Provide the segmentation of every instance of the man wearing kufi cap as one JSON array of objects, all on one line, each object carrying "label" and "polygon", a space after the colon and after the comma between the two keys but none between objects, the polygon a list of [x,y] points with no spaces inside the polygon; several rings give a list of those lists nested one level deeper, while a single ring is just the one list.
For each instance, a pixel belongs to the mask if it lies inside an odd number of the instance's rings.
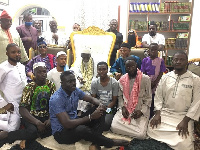
[{"label": "man wearing kufi cap", "polygon": [[0,16],[1,25],[0,26],[0,47],[1,45],[0,54],[0,63],[1,63],[6,60],[7,60],[6,51],[6,46],[10,43],[15,43],[20,47],[21,51],[21,59],[20,61],[24,63],[24,62],[28,61],[28,57],[24,48],[23,44],[19,35],[15,28],[11,28],[12,23],[12,19],[9,15],[4,9]]},{"label": "man wearing kufi cap", "polygon": [[[15,131],[9,132],[7,137],[3,139],[0,143],[1,145],[1,142],[6,143],[11,143],[15,141],[16,140],[26,140],[26,142],[21,142],[26,144],[27,149],[30,142],[30,141],[34,140],[39,136],[42,138],[46,137],[51,135],[51,131],[49,115],[49,102],[51,95],[55,92],[56,88],[55,89],[55,84],[50,81],[46,79],[47,75],[46,67],[44,62],[38,62],[33,65],[35,79],[32,82],[27,84],[24,89],[22,95],[21,101],[19,105],[19,110],[20,114],[22,117],[22,124],[26,128]],[[25,145],[21,145],[24,146],[25,148]]]},{"label": "man wearing kufi cap", "polygon": [[61,84],[59,83],[61,82],[60,77],[61,73],[69,69],[68,65],[66,64],[67,60],[67,54],[63,51],[59,51],[56,56],[57,67],[54,68],[47,73],[47,78],[55,84],[56,88],[57,91],[59,89]]},{"label": "man wearing kufi cap", "polygon": [[[78,80],[77,81],[77,87],[81,88],[80,89],[88,94],[90,93],[91,88],[91,84],[93,77],[97,77],[96,76],[94,69],[94,62],[92,57],[91,56],[91,50],[90,48],[86,48],[82,50],[81,55],[81,60],[79,59],[77,59],[74,65],[73,69]],[[77,109],[83,112],[85,112],[87,109],[87,102],[80,100],[79,101],[78,107]]]}]

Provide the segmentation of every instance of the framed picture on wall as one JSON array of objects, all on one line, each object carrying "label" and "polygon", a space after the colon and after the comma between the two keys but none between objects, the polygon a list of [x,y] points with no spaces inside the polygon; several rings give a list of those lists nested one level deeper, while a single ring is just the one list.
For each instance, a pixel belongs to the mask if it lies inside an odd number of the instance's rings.
[{"label": "framed picture on wall", "polygon": [[0,0],[0,4],[3,5],[7,5],[5,6],[9,5],[9,0]]}]

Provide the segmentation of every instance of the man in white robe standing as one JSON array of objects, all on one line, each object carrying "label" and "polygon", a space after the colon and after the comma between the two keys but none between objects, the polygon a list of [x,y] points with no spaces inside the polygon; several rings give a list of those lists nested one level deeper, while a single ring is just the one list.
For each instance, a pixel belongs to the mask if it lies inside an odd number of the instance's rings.
[{"label": "man in white robe standing", "polygon": [[2,134],[6,134],[11,131],[15,131],[15,130],[19,129],[20,124],[19,105],[19,104],[21,100],[22,92],[27,82],[25,71],[25,67],[19,62],[21,58],[21,51],[19,47],[14,43],[12,43],[7,45],[6,50],[6,55],[8,56],[8,60],[7,60],[0,64],[0,91],[4,94],[0,95],[0,108],[5,107],[8,103],[12,103],[14,107],[14,109],[12,112],[8,111],[4,114],[0,114],[0,130],[3,132],[0,132],[0,138]]},{"label": "man in white robe standing", "polygon": [[193,120],[199,120],[200,114],[200,78],[191,72],[187,70],[188,58],[186,53],[182,52],[178,52],[174,54],[172,62],[175,70],[164,75],[163,75],[156,90],[154,103],[156,112],[155,115],[150,122],[147,133],[149,137],[167,144],[172,148],[176,150],[194,150],[193,135],[194,128],[193,124]]}]

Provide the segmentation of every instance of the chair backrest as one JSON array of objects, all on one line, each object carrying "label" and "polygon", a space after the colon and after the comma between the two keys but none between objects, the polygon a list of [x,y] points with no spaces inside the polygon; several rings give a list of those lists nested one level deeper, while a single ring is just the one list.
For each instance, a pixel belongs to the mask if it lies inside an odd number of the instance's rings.
[{"label": "chair backrest", "polygon": [[69,66],[71,66],[71,51],[69,48],[68,50],[64,47],[47,47],[47,52],[48,54],[52,54],[56,56],[59,51],[63,51],[66,52],[67,56],[67,60],[66,64]]},{"label": "chair backrest", "polygon": [[99,28],[94,26],[90,26],[82,31],[74,32],[71,33],[70,37],[72,49],[73,58],[73,62],[75,62],[76,59],[80,59],[81,57],[81,52],[86,48],[90,48],[91,56],[93,59],[95,64],[96,64],[101,61],[104,61],[108,63],[108,66],[110,66],[110,62],[109,62],[113,48],[116,40],[116,36],[114,33],[110,32],[106,32]]},{"label": "chair backrest", "polygon": [[[131,50],[130,55],[134,55],[140,57],[141,60],[144,60],[142,59],[146,57],[145,54],[145,53],[147,49],[145,48],[131,48]],[[120,56],[120,51],[118,50],[117,53],[116,58],[117,60]]]}]

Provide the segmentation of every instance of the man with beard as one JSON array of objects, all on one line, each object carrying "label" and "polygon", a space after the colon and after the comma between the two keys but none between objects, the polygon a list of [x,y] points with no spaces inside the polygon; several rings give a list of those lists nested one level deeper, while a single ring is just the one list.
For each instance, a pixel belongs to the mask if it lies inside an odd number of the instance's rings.
[{"label": "man with beard", "polygon": [[[94,62],[92,56],[91,58],[91,53],[89,48],[85,48],[81,53],[81,58],[77,58],[72,69],[73,69],[78,80],[77,81],[77,87],[81,89],[81,90],[87,94],[90,94],[91,88],[91,83],[94,78],[96,78],[96,68],[94,66]],[[88,108],[88,103],[82,100],[79,100],[78,107],[79,114],[83,113],[81,112],[86,112]]]},{"label": "man with beard", "polygon": [[16,28],[20,36],[26,51],[29,57],[29,49],[31,48],[35,50],[36,50],[37,46],[37,41],[38,35],[37,30],[36,28],[32,26],[32,15],[28,13],[27,13],[23,15],[23,22],[24,20],[25,24],[21,25]]},{"label": "man with beard", "polygon": [[14,107],[13,111],[12,112],[6,111],[5,114],[0,114],[0,130],[4,132],[0,132],[0,138],[2,134],[6,135],[9,133],[7,132],[18,130],[20,125],[19,105],[21,98],[23,89],[27,83],[26,80],[25,67],[19,62],[21,57],[21,52],[19,46],[14,43],[12,43],[7,45],[6,50],[6,55],[8,56],[8,60],[7,60],[0,64],[0,90],[3,92],[2,97],[0,94],[0,108],[4,107],[5,106],[9,103],[11,103]]},{"label": "man with beard", "polygon": [[200,85],[200,78],[196,75],[189,71],[187,71],[188,59],[187,54],[181,51],[174,54],[172,62],[174,67],[174,71],[172,71],[162,76],[161,80],[159,82],[158,86],[156,90],[154,102],[155,110],[156,110],[155,115],[150,122],[147,133],[150,137],[154,139],[165,143],[169,145],[172,149],[179,150],[193,150],[194,148],[193,138],[194,124],[194,120],[198,121],[200,116],[200,91],[199,93]]},{"label": "man with beard", "polygon": [[[51,131],[49,113],[49,101],[51,96],[55,91],[55,87],[54,83],[53,83],[47,79],[46,80],[47,74],[46,68],[44,62],[37,62],[39,63],[35,63],[33,67],[34,71],[34,77],[35,75],[34,81],[26,85],[23,91],[21,101],[19,105],[19,110],[20,114],[22,117],[22,124],[25,128],[16,131],[10,132],[9,132],[7,137],[2,140],[2,142],[7,143],[12,143],[16,140],[23,140],[21,143],[21,148],[28,148],[29,144],[33,141],[39,136],[42,138],[46,137],[51,135]],[[26,144],[25,142],[26,139]]]},{"label": "man with beard", "polygon": [[[92,145],[90,146],[90,150],[94,150],[94,148],[101,148],[98,146],[104,146],[108,147],[117,146],[123,146],[128,144],[129,142],[125,140],[110,139],[102,135],[103,129],[102,131],[102,126],[105,120],[104,116],[105,112],[105,108],[97,99],[85,94],[82,90],[76,88],[76,80],[75,76],[72,71],[65,71],[60,75],[61,81],[61,86],[59,90],[54,93],[50,100],[49,108],[50,112],[51,123],[52,131],[54,138],[59,144],[71,144],[83,139],[87,141],[91,141]],[[92,103],[94,106],[85,113],[80,117],[77,116],[77,108],[79,99]]]},{"label": "man with beard", "polygon": [[145,139],[146,137],[147,126],[148,124],[150,114],[151,98],[151,83],[150,78],[146,75],[145,75],[138,69],[137,68],[136,60],[132,57],[128,57],[125,62],[126,74],[122,76],[119,80],[118,106],[118,110],[113,119],[111,127],[111,131],[117,134],[125,135],[128,136],[139,139]]},{"label": "man with beard", "polygon": [[24,48],[24,46],[18,33],[16,29],[11,27],[12,25],[12,19],[9,15],[4,9],[2,13],[1,12],[0,21],[1,22],[0,29],[0,47],[1,45],[0,52],[0,63],[5,62],[3,61],[7,60],[6,52],[6,48],[9,43],[15,43],[20,47],[21,53],[21,58],[20,62],[24,63],[28,61],[28,57],[26,52]]},{"label": "man with beard", "polygon": [[61,84],[60,85],[61,80],[60,82],[60,77],[61,73],[69,69],[68,65],[66,65],[67,57],[66,53],[63,51],[61,51],[57,53],[56,57],[57,67],[54,68],[47,73],[47,79],[48,79],[54,83],[56,87],[56,91],[57,90],[59,89]]},{"label": "man with beard", "polygon": [[113,50],[111,54],[110,62],[110,66],[112,66],[114,64],[116,56],[117,50],[119,50],[120,47],[123,41],[123,37],[122,33],[118,32],[117,29],[118,25],[118,21],[116,19],[112,19],[110,22],[110,26],[109,24],[110,28],[106,31],[109,32],[113,32],[116,36],[116,40]]},{"label": "man with beard", "polygon": [[161,52],[160,56],[162,57],[165,54],[162,54],[162,52],[163,50],[164,52],[165,38],[163,35],[156,32],[157,30],[157,25],[153,22],[151,22],[149,26],[149,33],[144,35],[142,39],[142,46],[145,48],[149,48],[149,45],[152,43],[157,43],[159,47],[158,50],[159,51]]}]

